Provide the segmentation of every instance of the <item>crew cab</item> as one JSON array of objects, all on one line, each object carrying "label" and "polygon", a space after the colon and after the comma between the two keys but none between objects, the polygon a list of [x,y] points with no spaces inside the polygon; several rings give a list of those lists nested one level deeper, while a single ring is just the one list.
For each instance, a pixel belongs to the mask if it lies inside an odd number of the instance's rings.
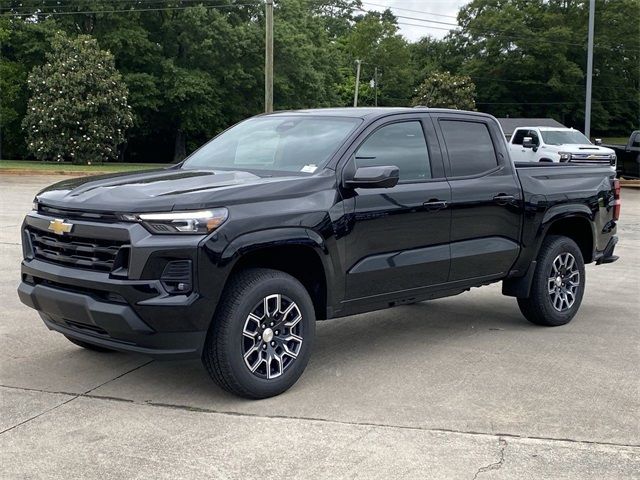
[{"label": "crew cab", "polygon": [[569,128],[543,127],[523,127],[515,129],[509,143],[509,149],[512,159],[517,162],[559,162],[582,163],[599,163],[615,165],[616,155],[612,149],[591,143],[587,137],[577,130]]},{"label": "crew cab", "polygon": [[576,315],[585,291],[585,263],[613,263],[620,204],[619,185],[611,165],[577,165],[512,162],[500,125],[492,116],[475,112],[419,108],[345,108],[278,112],[254,117],[233,126],[197,150],[182,163],[161,170],[65,180],[40,191],[22,226],[24,257],[18,291],[21,301],[39,312],[46,326],[86,349],[136,352],[159,358],[201,358],[210,376],[224,389],[247,398],[263,398],[279,394],[293,385],[305,369],[313,345],[316,321],[459,294],[472,288],[501,281],[503,294],[515,297],[524,317],[537,325],[556,326],[567,324]]},{"label": "crew cab", "polygon": [[616,153],[617,159],[617,166],[618,176],[626,178],[636,179],[640,178],[640,129],[632,132],[626,144],[620,145],[617,144],[603,145],[611,149]]}]

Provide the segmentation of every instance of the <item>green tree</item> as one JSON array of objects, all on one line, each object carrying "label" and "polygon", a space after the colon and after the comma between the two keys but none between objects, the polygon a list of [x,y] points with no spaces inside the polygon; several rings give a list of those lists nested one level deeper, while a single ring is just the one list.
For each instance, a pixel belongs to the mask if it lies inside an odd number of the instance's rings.
[{"label": "green tree", "polygon": [[355,83],[351,77],[355,77],[354,63],[356,59],[362,60],[361,83],[363,87],[363,95],[359,104],[364,105],[373,105],[373,89],[368,89],[366,85],[374,75],[374,68],[378,66],[378,104],[382,106],[407,106],[411,100],[414,73],[411,64],[411,56],[407,41],[399,34],[396,19],[388,9],[384,13],[372,12],[358,18],[350,33],[341,39],[345,55],[345,63],[351,75],[343,81],[344,85],[339,89],[346,94],[342,98],[343,105],[351,105],[353,100],[353,91],[349,86]]},{"label": "green tree", "polygon": [[[483,110],[498,116],[553,117],[568,125],[580,128],[584,125],[584,111],[586,72],[586,46],[589,4],[585,1],[566,0],[474,0],[460,10],[458,18],[461,29],[449,38],[461,61],[461,66],[457,73],[469,74],[476,84],[478,93],[477,104]],[[636,0],[596,0],[592,127],[593,131],[627,134],[639,121],[640,99],[640,2]]]},{"label": "green tree", "polygon": [[28,97],[27,80],[28,74],[33,66],[40,64],[44,61],[44,56],[49,47],[53,32],[50,24],[42,24],[13,19],[9,17],[0,17],[0,158],[22,158],[28,155],[21,126],[22,120],[25,114]]},{"label": "green tree", "polygon": [[33,69],[27,81],[31,93],[22,125],[26,133],[28,148],[38,159],[62,161],[71,160],[75,163],[97,163],[116,158],[118,146],[125,140],[125,130],[133,123],[127,100],[127,89],[115,67],[113,57],[109,52],[100,49],[96,40],[86,35],[70,38],[61,33],[54,37],[51,50],[46,56],[46,63]]},{"label": "green tree", "polygon": [[449,108],[465,110],[475,110],[475,86],[470,77],[453,75],[449,72],[435,72],[430,75],[420,84],[412,101],[412,105],[416,105],[438,108]]}]

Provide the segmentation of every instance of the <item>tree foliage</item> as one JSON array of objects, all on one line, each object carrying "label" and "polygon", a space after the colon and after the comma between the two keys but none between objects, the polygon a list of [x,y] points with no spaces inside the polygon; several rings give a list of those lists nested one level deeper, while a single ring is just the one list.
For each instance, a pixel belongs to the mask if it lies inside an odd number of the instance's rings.
[{"label": "tree foliage", "polygon": [[82,35],[70,39],[62,33],[53,38],[51,51],[45,55],[45,64],[34,68],[27,81],[31,95],[22,124],[25,131],[28,148],[35,157],[42,160],[71,160],[75,163],[98,163],[117,157],[117,147],[125,140],[125,130],[132,124],[132,117],[127,104],[127,89],[115,67],[113,57],[110,53],[99,48],[96,40],[91,37]]},{"label": "tree foliage", "polygon": [[420,84],[412,101],[413,105],[417,105],[438,108],[448,108],[466,110],[475,110],[475,86],[470,77],[453,75],[449,72],[435,72],[430,75]]},{"label": "tree foliage", "polygon": [[[433,39],[425,23],[425,38],[412,44],[400,35],[398,19],[391,11],[365,12],[371,7],[359,0],[275,0],[274,105],[276,109],[352,105],[355,82],[355,59],[362,60],[359,106],[374,105],[375,90],[368,86],[378,68],[377,99],[380,106],[408,106],[422,83],[440,71],[470,78],[476,88],[476,108],[500,116],[553,117],[570,126],[583,127],[584,113],[588,4],[586,0],[471,0],[458,14],[459,28],[442,40]],[[101,48],[110,51],[129,93],[133,125],[127,132],[122,157],[129,161],[174,162],[231,124],[263,110],[264,86],[264,3],[256,0],[61,0],[6,0],[0,18],[0,127],[2,135],[2,155],[17,158],[30,156],[20,126],[27,109],[27,74],[34,67],[44,64],[54,31],[64,31],[70,38],[82,34],[96,38]],[[592,132],[625,135],[640,123],[640,0],[596,0],[595,51]]]}]

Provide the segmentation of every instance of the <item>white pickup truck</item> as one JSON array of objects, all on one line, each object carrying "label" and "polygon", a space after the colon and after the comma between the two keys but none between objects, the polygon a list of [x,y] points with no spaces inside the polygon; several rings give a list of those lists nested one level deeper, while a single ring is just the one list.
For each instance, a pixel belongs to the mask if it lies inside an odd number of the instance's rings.
[{"label": "white pickup truck", "polygon": [[593,163],[608,163],[615,166],[616,156],[614,150],[598,145],[600,140],[596,139],[596,145],[592,144],[587,137],[577,130],[570,128],[544,127],[520,127],[515,129],[509,143],[510,154],[513,160],[519,162],[550,162]]}]

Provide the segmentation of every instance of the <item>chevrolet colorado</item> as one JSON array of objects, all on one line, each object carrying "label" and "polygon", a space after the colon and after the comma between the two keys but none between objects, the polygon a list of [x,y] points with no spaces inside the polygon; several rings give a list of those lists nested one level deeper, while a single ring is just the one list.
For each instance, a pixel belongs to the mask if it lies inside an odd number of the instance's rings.
[{"label": "chevrolet colorado", "polygon": [[65,180],[40,191],[22,226],[24,257],[18,291],[21,301],[39,312],[46,326],[86,349],[138,352],[159,358],[200,357],[212,378],[223,388],[243,397],[262,398],[279,394],[294,384],[306,367],[314,340],[315,321],[459,294],[467,289],[501,281],[503,294],[515,297],[524,316],[535,324],[551,326],[565,325],[577,314],[585,289],[585,264],[615,262],[616,226],[620,211],[619,185],[612,166],[512,162],[499,123],[491,116],[475,112],[419,108],[345,109],[285,111],[254,117],[233,126],[200,148],[182,163],[162,170]]}]

